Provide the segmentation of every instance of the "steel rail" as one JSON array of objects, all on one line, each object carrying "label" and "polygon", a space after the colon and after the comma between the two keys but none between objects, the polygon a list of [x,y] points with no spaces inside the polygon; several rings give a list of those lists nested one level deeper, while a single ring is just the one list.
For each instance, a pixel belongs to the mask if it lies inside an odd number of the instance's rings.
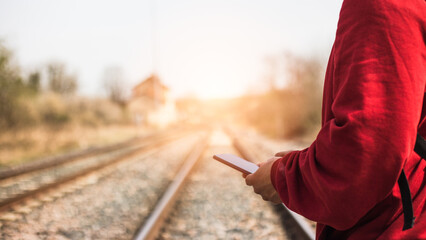
[{"label": "steel rail", "polygon": [[162,226],[167,217],[168,213],[174,204],[177,198],[179,191],[182,187],[188,175],[189,175],[204,151],[207,145],[207,136],[196,145],[194,149],[189,155],[185,161],[184,165],[182,166],[171,184],[158,202],[156,206],[151,214],[145,222],[143,226],[137,231],[133,239],[136,240],[148,240],[155,239],[161,229]]},{"label": "steel rail", "polygon": [[[289,209],[282,203],[283,208],[287,211],[296,223],[305,237],[310,240],[315,240],[315,233],[309,223],[300,215],[294,212]],[[243,146],[235,135],[231,130],[227,129],[227,131],[226,131],[230,136],[233,141],[234,146],[242,156],[244,158],[252,162],[257,162],[256,159],[258,159],[255,154],[255,153],[249,150]]]},{"label": "steel rail", "polygon": [[148,139],[154,137],[154,135],[150,135],[142,138],[140,137],[134,137],[118,143],[111,144],[104,146],[100,146],[90,147],[85,149],[72,151],[68,153],[63,154],[44,158],[27,163],[22,164],[15,166],[7,167],[0,169],[0,180],[14,177],[28,173],[49,168],[53,167],[84,158],[96,155],[102,153],[106,153],[114,151],[133,144],[139,141]]},{"label": "steel rail", "polygon": [[94,172],[98,171],[111,165],[128,159],[129,158],[137,155],[152,149],[158,147],[162,146],[179,137],[182,137],[182,133],[178,135],[162,137],[158,139],[154,139],[146,144],[131,150],[130,151],[119,156],[115,157],[108,161],[85,169],[79,172],[70,175],[60,179],[52,183],[44,185],[36,189],[29,191],[23,193],[8,199],[0,203],[0,212],[10,209],[14,205],[22,202],[33,197],[34,196],[52,189],[81,177],[88,175]]},{"label": "steel rail", "polygon": [[160,136],[166,136],[170,133],[164,132],[165,133],[154,134],[150,134],[146,136],[142,137],[135,137],[116,143],[111,144],[104,146],[98,146],[90,147],[85,149],[72,151],[68,153],[63,154],[44,158],[36,160],[31,162],[9,167],[1,168],[0,171],[0,180],[2,180],[14,177],[28,173],[54,167],[74,161],[104,153],[112,152],[116,150],[122,149],[123,147],[130,146],[142,141],[149,141],[150,139],[154,139]]}]

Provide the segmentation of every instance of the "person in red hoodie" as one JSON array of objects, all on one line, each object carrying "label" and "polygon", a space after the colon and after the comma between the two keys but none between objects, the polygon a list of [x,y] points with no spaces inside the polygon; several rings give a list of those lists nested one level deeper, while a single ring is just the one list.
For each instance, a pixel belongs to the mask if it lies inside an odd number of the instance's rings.
[{"label": "person in red hoodie", "polygon": [[[278,203],[283,202],[289,209],[317,222],[317,239],[426,239],[426,161],[413,151],[417,133],[426,137],[426,105],[424,101],[426,78],[426,0],[344,0],[341,10],[334,44],[330,56],[325,77],[322,114],[322,127],[312,145],[304,150],[280,153],[281,158],[261,163],[257,172],[246,176],[246,183],[265,199]],[[403,168],[407,177],[411,193],[415,222],[413,227],[403,231],[404,219],[401,201],[401,194],[397,182]]]}]

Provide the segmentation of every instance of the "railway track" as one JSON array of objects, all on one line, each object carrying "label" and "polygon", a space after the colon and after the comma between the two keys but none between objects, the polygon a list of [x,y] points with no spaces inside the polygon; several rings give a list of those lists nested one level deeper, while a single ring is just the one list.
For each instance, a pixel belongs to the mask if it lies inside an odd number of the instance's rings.
[{"label": "railway track", "polygon": [[171,134],[162,133],[142,138],[136,138],[112,145],[84,150],[47,159],[37,162],[2,170],[0,173],[0,212],[5,211],[17,204],[38,194],[48,191],[61,185],[94,172],[135,155],[165,144],[184,135],[184,131],[178,131]]},{"label": "railway track", "polygon": [[[309,239],[315,239],[315,230],[316,226],[313,222],[294,212],[288,209],[284,204],[280,204],[277,208],[278,211],[282,210],[286,212],[284,215],[287,219],[290,217],[294,223],[293,225],[298,229],[297,233],[300,233],[302,238]],[[249,146],[239,139],[235,133],[228,129],[228,133],[232,136],[234,145],[245,159],[254,162],[258,159],[267,159],[260,153],[256,151],[253,151],[253,149],[258,149]],[[283,223],[286,225],[289,223],[285,222]],[[268,152],[271,153],[271,151]],[[274,154],[269,154],[272,155]]]},{"label": "railway track", "polygon": [[150,239],[154,239],[158,234],[161,228],[163,223],[167,217],[168,212],[170,211],[178,196],[179,191],[181,190],[186,179],[191,172],[201,155],[206,147],[206,139],[202,139],[188,157],[171,184],[163,195],[145,223],[142,228],[140,228],[136,234],[135,239],[139,240]]},{"label": "railway track", "polygon": [[[170,186],[149,217],[134,236],[134,240],[151,239],[240,239],[315,239],[314,230],[304,218],[288,210],[283,204],[278,207],[273,207],[274,210],[280,213],[283,226],[277,221],[276,214],[271,214],[272,208],[265,219],[260,219],[255,214],[264,213],[265,209],[250,209],[245,201],[240,203],[230,199],[226,202],[222,202],[222,205],[235,205],[237,209],[228,208],[227,210],[236,210],[233,216],[225,211],[224,213],[228,215],[232,219],[221,220],[220,207],[208,213],[201,206],[201,211],[193,210],[198,202],[203,202],[204,207],[215,204],[209,201],[207,195],[203,195],[199,189],[195,190],[196,195],[200,194],[202,197],[192,196],[195,193],[185,189],[179,198],[179,192],[182,192],[182,188],[189,188],[183,187],[186,178],[190,178],[191,171],[201,154],[201,150],[195,150],[175,180]],[[249,151],[234,137],[228,144],[235,147],[227,146],[215,147],[215,143],[211,143],[203,159],[204,161],[211,161],[211,154],[226,149],[232,151],[250,160],[255,159],[255,156]],[[234,191],[243,187],[241,178],[234,189],[227,189],[222,186],[217,194],[227,195],[229,190]],[[254,222],[256,217],[260,226],[263,222],[264,229],[255,229]],[[240,220],[247,220],[247,225],[242,224],[235,226]],[[195,185],[198,183],[187,183],[192,180],[186,180],[187,185]],[[241,200],[242,196],[237,193],[234,195]],[[224,166],[215,166],[231,171]],[[212,169],[208,167],[203,170],[208,172]],[[206,219],[208,215],[213,215],[210,220]],[[247,198],[252,198],[254,197],[251,193]],[[211,224],[218,228],[210,228]],[[271,228],[270,226],[275,224],[275,228]],[[285,210],[286,215],[281,214]],[[261,201],[261,205],[266,203]],[[206,162],[202,163],[206,166]],[[205,180],[209,181],[209,177]]]},{"label": "railway track", "polygon": [[196,143],[206,134],[202,132],[194,132],[166,142],[160,146],[143,151],[128,157],[124,160],[116,162],[85,176],[80,177],[57,187],[34,195],[12,206],[0,213],[0,239],[100,239],[130,239],[141,220],[145,219],[168,184],[172,181],[176,171]]},{"label": "railway track", "polygon": [[[212,153],[225,152],[233,152],[248,158],[242,147],[235,148],[232,139],[218,131],[209,139],[207,132],[186,133],[150,141],[144,145],[140,143],[109,151],[106,155],[115,160],[104,160],[106,164],[74,178],[35,192],[3,207],[0,213],[0,239],[24,239],[28,238],[53,239],[211,239],[312,239],[302,231],[297,222],[283,227],[282,222],[294,221],[289,218],[283,219],[273,206],[254,196],[250,188],[246,187],[239,173],[211,159]],[[62,164],[35,171],[31,171],[7,180],[11,183],[13,178],[22,180],[30,176],[54,169]],[[71,160],[64,164],[76,164],[82,160]],[[223,134],[219,139],[214,137]]]}]

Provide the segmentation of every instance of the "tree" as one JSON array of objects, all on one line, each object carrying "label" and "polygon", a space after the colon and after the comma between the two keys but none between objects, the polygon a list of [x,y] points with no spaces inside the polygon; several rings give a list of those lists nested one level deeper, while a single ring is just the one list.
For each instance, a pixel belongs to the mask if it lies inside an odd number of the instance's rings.
[{"label": "tree", "polygon": [[19,69],[11,64],[12,54],[9,50],[4,47],[0,41],[0,128],[11,127],[17,125],[19,121],[18,113],[20,108],[18,100],[24,91],[24,85],[19,73]]},{"label": "tree", "polygon": [[28,78],[28,82],[27,84],[29,89],[36,93],[38,93],[40,91],[41,79],[40,73],[37,71],[35,71],[30,74]]},{"label": "tree", "polygon": [[307,57],[295,56],[287,53],[285,56],[286,67],[288,79],[288,89],[292,95],[292,102],[287,102],[288,106],[287,107],[291,113],[284,115],[284,124],[288,125],[285,135],[290,137],[299,135],[308,134],[317,130],[320,125],[321,119],[322,87],[325,65],[318,57]]},{"label": "tree", "polygon": [[[262,132],[273,137],[281,137],[290,138],[309,135],[316,131],[320,125],[321,113],[322,82],[324,71],[324,64],[319,58],[309,58],[287,54],[282,58],[276,58],[268,61],[271,73],[266,76],[262,83],[270,86],[269,91],[252,99],[248,98],[244,105],[252,107],[244,114],[246,120]],[[278,89],[275,84],[275,79],[283,79],[274,77],[279,77],[277,69],[285,69],[286,84],[284,88]]]},{"label": "tree", "polygon": [[124,80],[123,75],[121,68],[117,67],[110,67],[105,69],[103,77],[103,82],[108,98],[113,102],[117,104],[121,107],[124,108],[126,103],[126,93],[127,88]]},{"label": "tree", "polygon": [[51,91],[58,93],[62,95],[68,95],[73,94],[76,92],[78,85],[76,76],[67,74],[66,69],[64,64],[58,62],[54,62],[54,63],[49,64],[47,68],[48,72],[48,86]]}]

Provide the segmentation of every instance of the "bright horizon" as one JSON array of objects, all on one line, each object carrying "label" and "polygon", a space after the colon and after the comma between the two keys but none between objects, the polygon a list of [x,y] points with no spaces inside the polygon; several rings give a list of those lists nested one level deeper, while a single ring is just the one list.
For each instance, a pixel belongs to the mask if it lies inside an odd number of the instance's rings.
[{"label": "bright horizon", "polygon": [[[99,96],[103,94],[102,77],[106,68],[113,67],[121,68],[128,87],[132,87],[151,74],[155,69],[160,78],[171,90],[174,96],[196,95],[201,98],[222,98],[240,95],[252,89],[262,88],[261,78],[267,73],[265,58],[289,52],[298,55],[308,56],[316,55],[323,59],[327,59],[335,34],[339,11],[342,0],[318,1],[309,0],[299,1],[224,1],[173,1],[169,0],[151,1],[99,1],[7,0],[0,0],[0,39],[4,40],[5,45],[14,52],[15,59],[25,73],[35,70],[55,60],[65,63],[69,72],[77,74],[79,82],[79,93],[88,96]],[[152,31],[152,9],[156,12],[155,31]],[[154,68],[152,62],[154,52],[156,63]],[[153,40],[155,38],[155,51],[152,50]]]}]

